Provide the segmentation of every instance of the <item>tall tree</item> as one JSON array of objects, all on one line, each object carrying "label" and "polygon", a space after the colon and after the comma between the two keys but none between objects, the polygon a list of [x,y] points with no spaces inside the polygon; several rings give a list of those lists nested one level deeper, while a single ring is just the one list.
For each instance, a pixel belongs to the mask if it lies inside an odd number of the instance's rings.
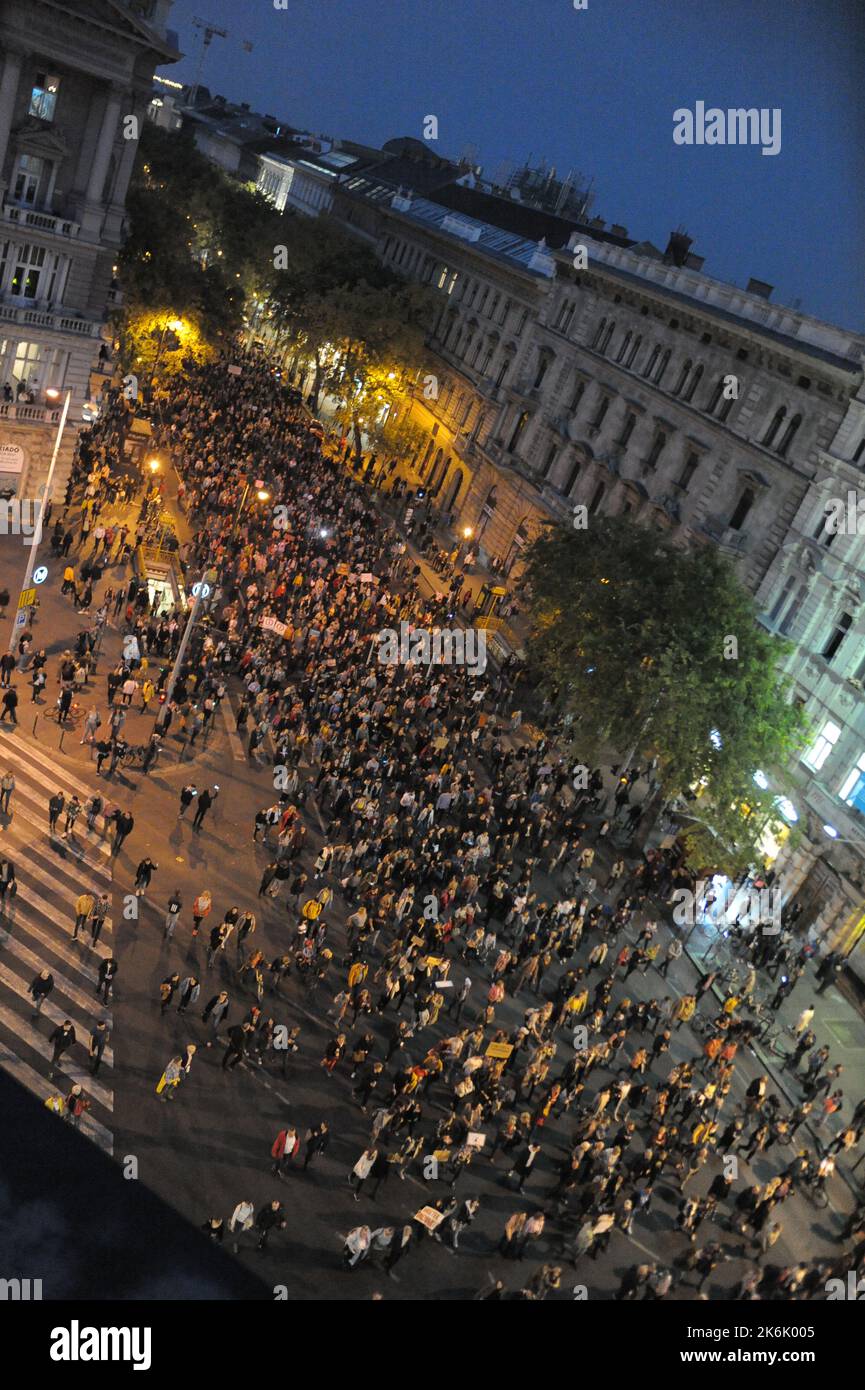
[{"label": "tall tree", "polygon": [[613,748],[626,758],[657,758],[662,794],[667,798],[700,796],[691,839],[733,869],[753,860],[762,829],[770,821],[778,821],[777,792],[759,789],[752,778],[758,768],[780,772],[805,741],[805,720],[776,664],[788,648],[757,625],[755,605],[724,558],[711,549],[686,552],[627,518],[591,518],[587,531],[553,529],[534,542],[527,567],[532,596],[529,660],[541,688],[574,718],[575,736],[582,758],[596,756],[602,748]]}]

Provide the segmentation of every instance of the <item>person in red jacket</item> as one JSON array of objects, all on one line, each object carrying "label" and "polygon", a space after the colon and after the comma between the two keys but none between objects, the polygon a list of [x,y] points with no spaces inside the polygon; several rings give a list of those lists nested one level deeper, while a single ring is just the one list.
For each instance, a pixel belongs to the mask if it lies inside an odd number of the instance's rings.
[{"label": "person in red jacket", "polygon": [[286,1168],[290,1165],[290,1161],[296,1156],[300,1148],[300,1140],[296,1130],[292,1126],[279,1131],[271,1149],[271,1156],[274,1160],[271,1172],[282,1179]]}]

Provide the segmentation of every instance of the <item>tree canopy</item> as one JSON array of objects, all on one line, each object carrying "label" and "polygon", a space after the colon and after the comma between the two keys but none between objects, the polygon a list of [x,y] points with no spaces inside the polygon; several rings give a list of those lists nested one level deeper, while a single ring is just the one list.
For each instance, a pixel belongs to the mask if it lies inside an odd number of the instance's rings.
[{"label": "tree canopy", "polygon": [[541,689],[575,720],[575,745],[586,758],[612,747],[623,757],[656,758],[664,797],[699,795],[697,820],[688,835],[695,853],[729,867],[744,867],[755,858],[757,841],[768,820],[778,821],[778,786],[764,791],[753,782],[756,770],[781,770],[804,743],[805,720],[776,664],[788,648],[757,625],[755,605],[728,562],[715,550],[682,551],[665,538],[623,517],[593,517],[587,531],[552,529],[535,542],[529,554],[532,631],[528,644],[529,663]]}]

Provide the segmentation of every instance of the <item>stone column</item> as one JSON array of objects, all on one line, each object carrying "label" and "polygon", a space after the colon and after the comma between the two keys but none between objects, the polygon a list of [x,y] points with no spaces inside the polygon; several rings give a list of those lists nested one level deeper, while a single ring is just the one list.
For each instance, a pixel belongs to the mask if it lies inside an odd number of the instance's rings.
[{"label": "stone column", "polygon": [[116,134],[123,98],[119,88],[111,86],[108,91],[107,100],[95,149],[86,191],[86,198],[89,203],[97,204],[101,202],[103,191]]},{"label": "stone column", "polygon": [[6,183],[2,176],[3,165],[6,157],[14,107],[18,91],[22,62],[21,54],[13,50],[7,50],[0,79],[0,197],[5,193]]}]

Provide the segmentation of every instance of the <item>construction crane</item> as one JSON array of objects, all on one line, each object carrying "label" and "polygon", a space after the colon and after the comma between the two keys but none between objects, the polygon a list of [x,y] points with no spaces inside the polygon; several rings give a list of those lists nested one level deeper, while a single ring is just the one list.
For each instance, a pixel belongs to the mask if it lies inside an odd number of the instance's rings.
[{"label": "construction crane", "polygon": [[[202,44],[195,79],[190,94],[188,104],[194,107],[200,85],[203,67],[207,51],[214,37],[229,38],[229,31],[210,21],[204,20],[198,17],[194,17],[192,23],[195,28],[202,31]],[[249,40],[242,40],[242,46],[245,52],[252,52],[253,46]]]}]

